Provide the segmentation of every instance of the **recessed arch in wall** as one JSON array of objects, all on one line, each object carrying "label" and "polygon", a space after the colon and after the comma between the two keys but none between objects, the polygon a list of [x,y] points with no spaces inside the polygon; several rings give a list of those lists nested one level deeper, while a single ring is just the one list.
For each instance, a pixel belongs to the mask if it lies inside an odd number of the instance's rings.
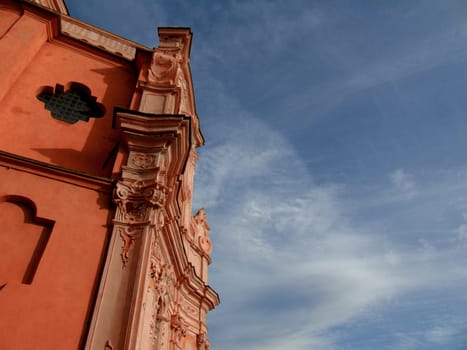
[{"label": "recessed arch in wall", "polygon": [[0,197],[0,245],[2,253],[0,255],[0,286],[4,286],[10,282],[16,282],[31,285],[49,239],[55,221],[49,219],[38,217],[35,203],[28,198],[22,196],[12,195]]}]

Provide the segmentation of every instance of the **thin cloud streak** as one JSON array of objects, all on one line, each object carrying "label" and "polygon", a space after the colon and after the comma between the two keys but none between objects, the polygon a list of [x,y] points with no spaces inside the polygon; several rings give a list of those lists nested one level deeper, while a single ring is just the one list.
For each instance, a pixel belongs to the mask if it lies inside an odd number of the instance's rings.
[{"label": "thin cloud streak", "polygon": [[[295,345],[294,349],[308,349],[311,344],[319,344],[328,349],[338,348],[338,340],[329,330],[361,316],[365,310],[384,305],[390,307],[392,299],[423,289],[434,289],[455,284],[467,278],[467,272],[458,267],[456,258],[465,253],[453,246],[442,249],[421,241],[415,251],[397,238],[393,240],[370,231],[363,225],[355,225],[344,214],[343,188],[335,185],[316,186],[292,147],[282,135],[238,107],[234,108],[235,122],[225,126],[215,145],[206,147],[200,160],[196,192],[196,202],[207,203],[214,244],[216,248],[211,280],[216,287],[216,280],[222,281],[221,292],[225,304],[211,318],[224,350],[240,346],[246,349],[261,349],[260,344],[277,350],[290,341]],[[392,184],[399,191],[411,190],[416,186],[404,170],[396,169],[391,175]],[[275,186],[285,180],[289,181],[287,187]],[[294,307],[290,299],[296,297],[299,307]]]},{"label": "thin cloud streak", "polygon": [[[139,20],[124,28],[131,38],[153,46],[153,38],[139,36],[154,24],[192,26],[195,34],[192,51],[192,66],[198,109],[207,145],[201,149],[195,188],[195,207],[206,206],[214,245],[210,281],[221,297],[222,304],[208,316],[212,349],[328,349],[351,350],[398,349],[457,349],[466,343],[467,320],[461,310],[466,306],[467,220],[467,185],[464,158],[456,157],[457,167],[444,168],[436,159],[428,170],[412,166],[417,156],[434,153],[432,132],[425,141],[420,137],[419,153],[409,156],[404,137],[394,138],[394,144],[377,161],[390,164],[361,184],[351,167],[343,167],[341,162],[348,154],[341,149],[352,147],[348,139],[341,141],[338,135],[317,145],[319,152],[311,152],[309,140],[297,141],[290,136],[298,133],[319,136],[325,120],[333,131],[349,119],[346,131],[354,139],[373,140],[375,130],[363,123],[353,124],[361,115],[376,113],[398,121],[390,132],[405,131],[414,139],[421,124],[439,118],[446,123],[458,121],[456,129],[443,129],[450,137],[438,139],[451,155],[466,145],[448,142],[452,135],[465,129],[463,119],[445,118],[455,111],[461,115],[465,104],[442,105],[443,89],[435,89],[432,95],[420,93],[427,81],[432,84],[444,83],[443,69],[462,64],[467,60],[466,27],[451,2],[430,2],[426,5],[405,2],[343,6],[334,1],[287,3],[276,1],[210,3],[170,2],[163,7],[142,0],[135,5]],[[318,164],[344,173],[338,182],[316,182],[315,177],[324,169],[314,168],[308,157],[329,158],[329,153],[322,152],[326,147],[345,154]],[[356,156],[368,172],[377,166],[367,159],[372,150],[367,147]],[[114,26],[120,27],[121,9],[113,8]],[[425,114],[408,126],[411,113]],[[367,100],[376,102],[377,111],[363,104]],[[429,109],[434,106],[443,111],[440,115]],[[460,96],[464,87],[453,84]],[[406,82],[411,82],[411,89],[401,90]],[[395,137],[383,131],[379,138]],[[106,13],[96,6],[94,13]]]}]

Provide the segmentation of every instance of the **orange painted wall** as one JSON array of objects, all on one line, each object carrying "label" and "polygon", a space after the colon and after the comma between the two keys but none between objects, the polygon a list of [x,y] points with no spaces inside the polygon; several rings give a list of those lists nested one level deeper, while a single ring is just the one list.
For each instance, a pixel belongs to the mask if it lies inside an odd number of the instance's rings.
[{"label": "orange painted wall", "polygon": [[[12,153],[79,171],[100,176],[111,176],[112,164],[102,167],[118,140],[118,132],[112,128],[112,115],[114,106],[128,107],[131,99],[137,76],[132,63],[111,56],[67,39],[61,38],[47,42],[45,36],[32,33],[40,28],[45,33],[44,24],[40,20],[25,13],[13,28],[22,24],[22,28],[16,32],[12,29],[0,42],[0,53],[15,50],[15,57],[10,57],[10,62],[28,60],[28,55],[21,55],[22,51],[27,50],[21,40],[12,48],[10,44],[15,42],[14,38],[23,35],[28,36],[27,46],[38,45],[37,41],[41,41],[39,50],[31,57],[29,62],[17,62],[9,67],[4,67],[5,72],[4,77],[10,76],[10,70],[18,70],[17,66],[25,65],[24,69],[14,81],[10,81],[0,105],[0,130],[7,130],[0,139],[0,149]],[[69,124],[52,118],[49,111],[45,110],[43,103],[36,99],[36,95],[41,86],[54,86],[58,83],[64,85],[73,81],[84,84],[90,88],[93,96],[106,107],[106,113],[104,117],[86,122],[80,121],[75,124]]]},{"label": "orange painted wall", "polygon": [[[119,140],[119,131],[112,128],[113,106],[129,107],[137,76],[135,64],[69,38],[50,34],[57,22],[57,16],[28,4],[4,0],[11,7],[0,7],[0,132],[0,150],[23,157],[92,175],[110,178],[113,166],[111,161],[104,167],[104,163]],[[86,335],[86,327],[94,301],[103,256],[107,250],[108,230],[107,223],[112,211],[110,189],[100,192],[87,186],[70,183],[65,172],[62,179],[52,178],[32,169],[0,166],[0,202],[7,196],[20,196],[31,200],[37,209],[37,216],[55,222],[32,280],[26,283],[22,278],[26,261],[23,257],[32,252],[43,229],[34,225],[25,228],[21,210],[10,203],[0,203],[0,221],[9,223],[0,229],[0,261],[11,259],[12,265],[4,264],[0,272],[0,349],[78,349]],[[73,81],[86,85],[107,110],[104,117],[71,125],[54,119],[36,97],[39,88],[48,85],[54,87],[57,83],[64,85]],[[17,263],[24,266],[9,269]]]},{"label": "orange painted wall", "polygon": [[[0,287],[10,282],[17,282],[30,284],[37,266],[35,257],[41,256],[43,244],[49,235],[51,225],[44,225],[37,223],[34,209],[35,205],[28,205],[24,203],[25,199],[21,197],[21,201],[10,198],[0,198],[0,211],[2,225],[0,236],[0,250],[3,251],[0,255]],[[26,200],[26,203],[30,202]]]},{"label": "orange painted wall", "polygon": [[[14,195],[27,197],[34,202],[37,208],[37,216],[55,221],[53,228],[34,277],[32,284],[24,284],[16,279],[12,281],[1,281],[8,284],[0,290],[0,336],[2,349],[77,349],[83,335],[88,309],[92,303],[93,293],[98,276],[101,256],[104,250],[107,237],[107,223],[110,200],[110,196],[90,189],[16,170],[0,167],[0,197],[7,195]],[[8,212],[0,212],[0,222],[7,221],[11,222],[12,217],[5,217]],[[0,246],[1,254],[8,256],[10,251]],[[17,222],[17,229],[21,230],[24,222]]]},{"label": "orange painted wall", "polygon": [[21,15],[21,11],[14,6],[14,4],[9,6],[5,4],[0,4],[0,36],[4,35],[13,24],[18,20]]}]

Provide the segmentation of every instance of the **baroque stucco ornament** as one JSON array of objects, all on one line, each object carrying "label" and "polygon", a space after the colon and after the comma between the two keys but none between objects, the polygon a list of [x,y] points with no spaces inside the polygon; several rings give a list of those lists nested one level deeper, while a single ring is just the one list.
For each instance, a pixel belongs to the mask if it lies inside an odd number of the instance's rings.
[{"label": "baroque stucco ornament", "polygon": [[138,169],[148,169],[155,168],[158,158],[158,154],[148,153],[136,152],[132,152],[129,159],[128,163],[132,165],[134,167]]},{"label": "baroque stucco ornament", "polygon": [[159,28],[160,44],[142,63],[130,109],[116,108],[115,119],[123,135],[118,158],[121,162],[121,176],[115,187],[114,200],[116,205],[110,251],[99,292],[100,299],[96,307],[86,350],[101,350],[107,339],[112,342],[113,348],[126,350],[137,349],[180,350],[191,346],[193,350],[206,350],[210,347],[207,338],[206,313],[220,303],[217,294],[209,287],[207,270],[210,262],[211,242],[208,235],[209,229],[204,209],[193,216],[191,203],[194,171],[197,158],[195,148],[204,143],[195,111],[189,62],[189,51],[191,43],[191,33],[189,29]]},{"label": "baroque stucco ornament", "polygon": [[210,348],[210,343],[208,339],[207,334],[206,332],[203,332],[197,335],[197,342],[198,350],[209,350]]},{"label": "baroque stucco ornament", "polygon": [[173,337],[172,341],[177,345],[179,345],[184,336],[186,335],[187,331],[187,326],[178,312],[177,312],[171,316],[171,326]]},{"label": "baroque stucco ornament", "polygon": [[173,85],[175,82],[175,78],[177,73],[178,63],[177,56],[179,56],[176,52],[166,51],[165,52],[159,49],[156,49],[153,56],[150,68],[148,74],[148,81],[159,84],[168,84]]},{"label": "baroque stucco ornament", "polygon": [[[157,183],[155,179],[147,180],[136,180],[127,178],[119,181],[116,185],[114,193],[114,201],[117,205],[117,209],[114,221],[116,225],[116,230],[122,241],[121,256],[123,267],[127,265],[130,255],[130,249],[143,230],[143,225],[149,224],[151,215],[155,217],[159,228],[164,225],[164,220],[163,213],[158,209],[163,207],[165,200],[167,189],[162,185]],[[137,152],[131,152],[128,161],[129,166],[137,171],[146,171],[155,168],[158,157],[156,154]]]},{"label": "baroque stucco ornament", "polygon": [[119,235],[123,241],[121,256],[123,267],[127,265],[129,258],[129,252],[132,245],[136,238],[141,235],[142,231],[142,227],[134,227],[129,226],[125,227],[117,227],[117,231]]},{"label": "baroque stucco ornament", "polygon": [[149,213],[148,208],[159,208],[163,206],[166,190],[163,186],[153,181],[119,181],[116,186],[114,198],[114,202],[118,205],[119,211],[116,220],[126,223],[143,223],[147,221]]},{"label": "baroque stucco ornament", "polygon": [[159,47],[155,49],[152,57],[151,64],[148,73],[148,81],[152,83],[170,85],[174,85],[176,82],[176,78],[180,64],[181,64],[187,59],[187,40],[182,36],[177,36],[165,35],[160,37],[160,43]]},{"label": "baroque stucco ornament", "polygon": [[195,230],[198,236],[198,242],[199,246],[205,253],[210,254],[212,250],[212,244],[209,235],[210,228],[207,221],[206,213],[204,207],[198,211],[194,217],[195,226]]}]

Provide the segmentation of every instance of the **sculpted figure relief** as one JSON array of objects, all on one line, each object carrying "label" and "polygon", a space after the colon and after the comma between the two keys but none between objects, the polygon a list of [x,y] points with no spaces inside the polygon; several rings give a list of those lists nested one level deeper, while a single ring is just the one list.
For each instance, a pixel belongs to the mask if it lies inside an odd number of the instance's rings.
[{"label": "sculpted figure relief", "polygon": [[161,50],[156,49],[153,55],[151,65],[148,74],[148,80],[153,83],[174,85],[177,71],[178,63],[176,57],[176,55],[164,52]]},{"label": "sculpted figure relief", "polygon": [[194,221],[197,228],[195,228],[198,238],[199,247],[208,254],[210,254],[212,250],[212,245],[210,240],[209,235],[210,228],[207,221],[206,213],[204,207],[198,211],[194,217]]}]

